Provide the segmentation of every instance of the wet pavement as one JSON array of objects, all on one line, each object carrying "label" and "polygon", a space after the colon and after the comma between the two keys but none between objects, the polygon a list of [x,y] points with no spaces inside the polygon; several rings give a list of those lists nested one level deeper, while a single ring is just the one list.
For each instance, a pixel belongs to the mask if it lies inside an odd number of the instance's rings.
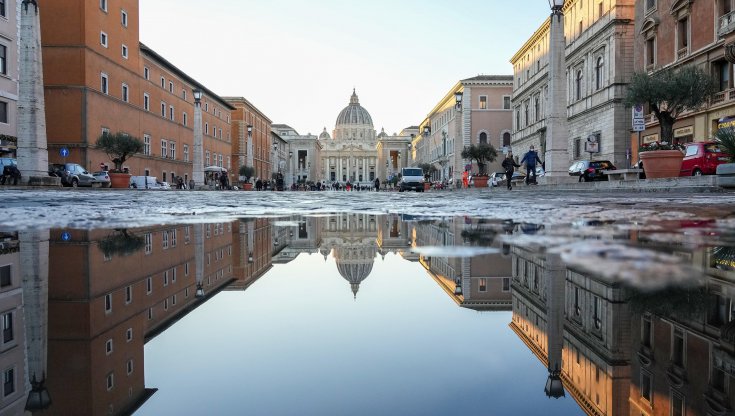
[{"label": "wet pavement", "polygon": [[163,414],[372,415],[521,414],[692,415],[729,414],[735,403],[735,198],[728,195],[612,195],[487,192],[374,193],[316,192],[153,192],[35,191],[4,194],[7,214],[0,221],[0,307],[3,335],[0,352],[4,381],[2,412],[21,415],[24,407],[37,407],[36,414]]}]

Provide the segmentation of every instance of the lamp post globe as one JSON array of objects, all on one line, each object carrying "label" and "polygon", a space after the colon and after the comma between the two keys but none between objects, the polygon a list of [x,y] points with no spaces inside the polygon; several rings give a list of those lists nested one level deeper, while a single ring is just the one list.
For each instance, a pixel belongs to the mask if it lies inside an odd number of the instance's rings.
[{"label": "lamp post globe", "polygon": [[456,92],[455,93],[455,98],[456,106],[458,109],[461,108],[462,103],[463,93],[462,91],[458,91]]},{"label": "lamp post globe", "polygon": [[424,126],[423,130],[423,134],[424,136],[428,136],[430,134],[430,130],[431,130],[429,126]]},{"label": "lamp post globe", "polygon": [[565,1],[565,0],[548,0],[550,7],[552,11],[559,11],[563,8]]},{"label": "lamp post globe", "polygon": [[193,94],[195,102],[198,103],[201,101],[202,95],[202,90],[201,90],[197,88],[193,89]]}]

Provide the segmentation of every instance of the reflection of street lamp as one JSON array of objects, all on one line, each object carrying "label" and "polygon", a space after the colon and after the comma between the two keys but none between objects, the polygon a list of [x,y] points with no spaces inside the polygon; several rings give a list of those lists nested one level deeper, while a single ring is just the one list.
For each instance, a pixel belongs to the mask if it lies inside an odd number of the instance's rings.
[{"label": "reflection of street lamp", "polygon": [[253,260],[253,255],[252,250],[250,253],[249,251],[248,262],[249,263],[253,263],[254,259]]},{"label": "reflection of street lamp", "polygon": [[457,280],[455,283],[455,287],[454,294],[458,296],[462,294],[462,291],[461,280],[457,279]]},{"label": "reflection of street lamp", "polygon": [[204,297],[205,295],[205,294],[202,283],[200,282],[198,282],[196,287],[195,296],[196,298],[200,299]]},{"label": "reflection of street lamp", "polygon": [[43,380],[41,382],[37,382],[35,374],[34,374],[30,383],[32,388],[28,395],[25,407],[25,410],[30,411],[40,410],[48,408],[52,402],[48,391]]},{"label": "reflection of street lamp", "polygon": [[561,379],[560,372],[556,371],[550,372],[544,390],[548,398],[557,398],[565,397],[564,387]]},{"label": "reflection of street lamp", "polygon": [[200,186],[204,185],[203,147],[202,114],[201,105],[202,91],[198,88],[193,90],[193,94],[195,103],[194,114],[194,124],[193,161],[193,173],[192,178],[195,186]]}]

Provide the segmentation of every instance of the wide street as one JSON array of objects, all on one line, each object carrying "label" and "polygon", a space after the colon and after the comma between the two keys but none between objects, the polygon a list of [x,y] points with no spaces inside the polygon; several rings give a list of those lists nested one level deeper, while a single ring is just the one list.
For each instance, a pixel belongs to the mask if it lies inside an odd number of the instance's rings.
[{"label": "wide street", "polygon": [[624,220],[642,223],[681,218],[726,219],[735,209],[735,193],[695,194],[681,193],[630,193],[550,192],[540,187],[530,191],[517,188],[510,192],[500,188],[445,191],[415,192],[253,192],[70,190],[4,190],[4,214],[0,219],[0,227],[10,229],[71,227],[81,229],[140,226],[167,223],[213,222],[244,217],[252,217],[346,213],[399,214],[415,217],[437,217],[464,216],[552,225],[589,220]]}]

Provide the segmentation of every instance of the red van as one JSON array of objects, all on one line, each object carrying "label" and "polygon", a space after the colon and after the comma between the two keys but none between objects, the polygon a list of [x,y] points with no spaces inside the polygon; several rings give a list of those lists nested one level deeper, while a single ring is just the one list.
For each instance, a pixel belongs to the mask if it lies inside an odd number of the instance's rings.
[{"label": "red van", "polygon": [[715,174],[718,165],[729,162],[729,155],[722,152],[717,143],[713,141],[705,142],[694,142],[686,144],[685,153],[680,173],[680,176],[694,176]]}]

